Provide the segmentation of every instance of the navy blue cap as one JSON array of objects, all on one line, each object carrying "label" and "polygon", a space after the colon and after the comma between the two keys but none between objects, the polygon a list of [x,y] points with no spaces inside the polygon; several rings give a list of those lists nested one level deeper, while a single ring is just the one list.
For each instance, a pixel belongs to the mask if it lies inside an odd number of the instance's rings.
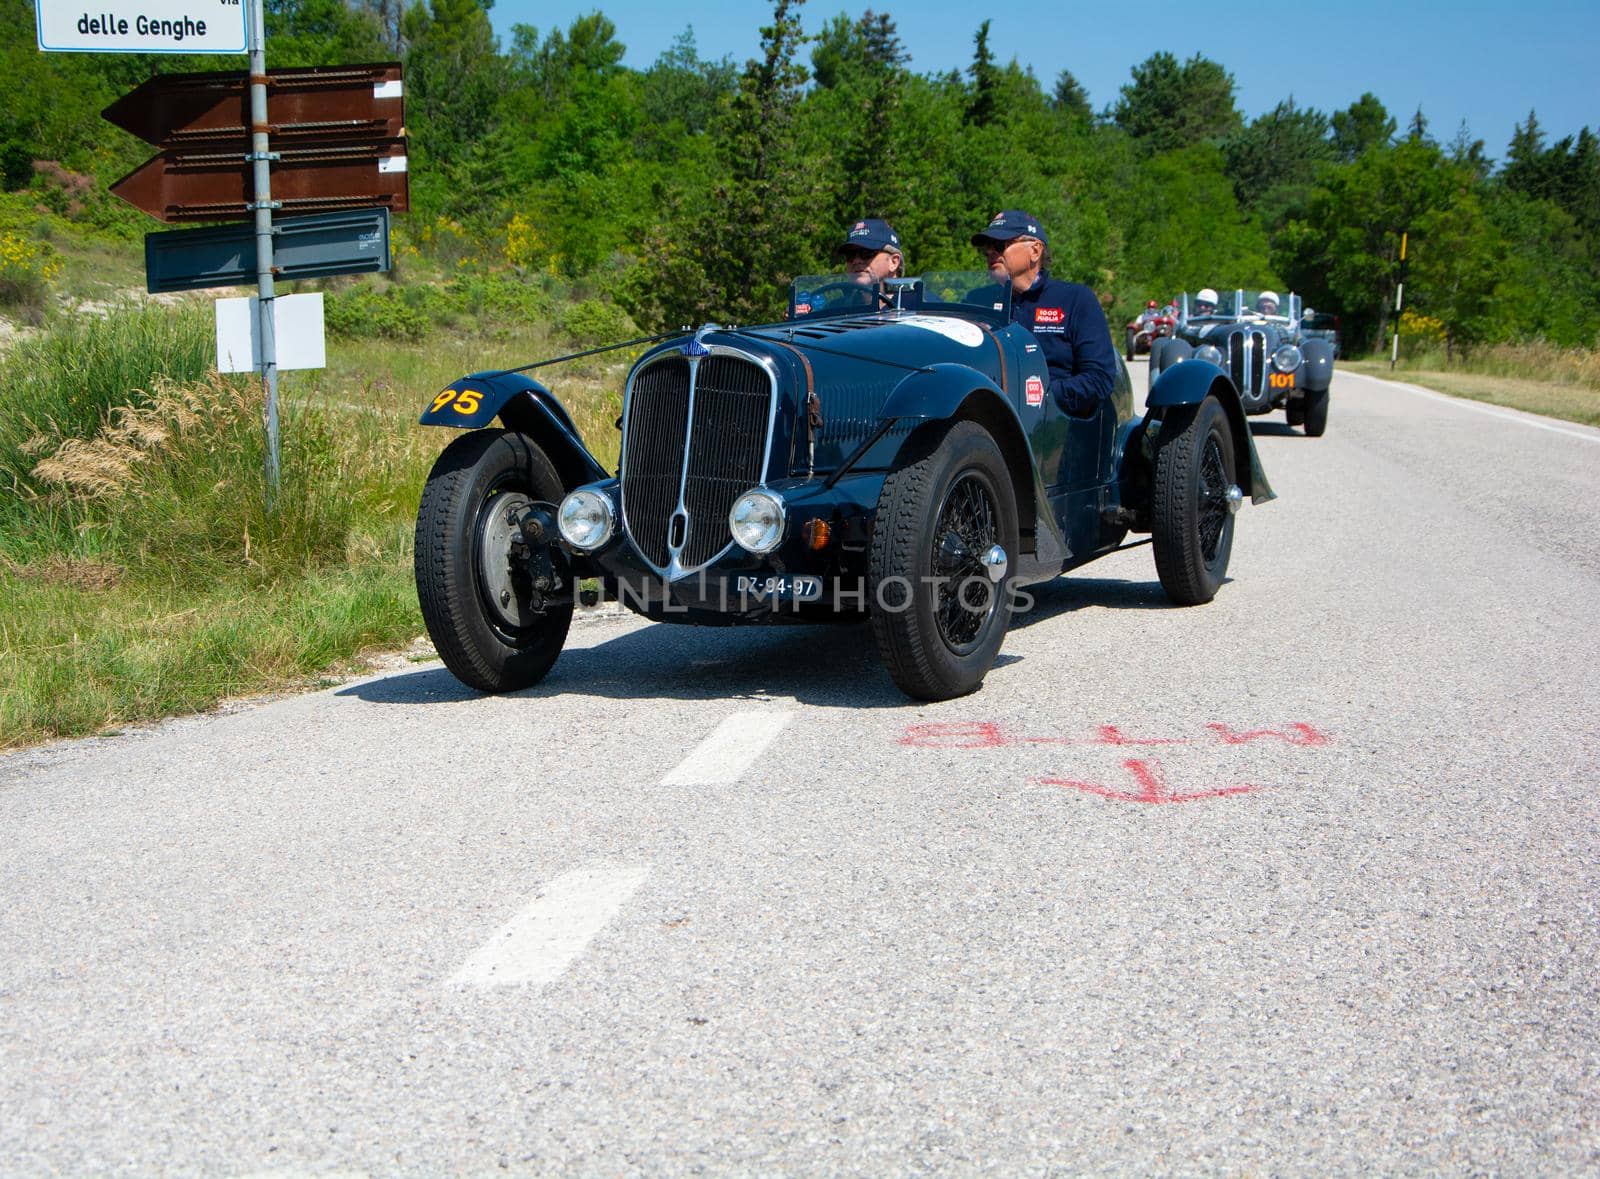
[{"label": "navy blue cap", "polygon": [[1009,241],[1019,236],[1033,237],[1048,245],[1047,234],[1032,215],[1022,210],[1004,210],[993,217],[986,229],[973,235],[970,242],[976,247],[986,240],[997,241]]},{"label": "navy blue cap", "polygon": [[876,251],[891,249],[898,253],[901,249],[899,236],[885,220],[874,218],[868,218],[856,221],[848,232],[847,239],[836,248],[836,253],[851,248],[858,248]]}]

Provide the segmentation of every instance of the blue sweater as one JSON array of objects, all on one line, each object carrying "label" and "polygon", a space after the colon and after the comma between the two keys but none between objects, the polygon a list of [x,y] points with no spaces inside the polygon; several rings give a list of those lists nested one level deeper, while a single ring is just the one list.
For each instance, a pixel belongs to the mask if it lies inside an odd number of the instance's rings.
[{"label": "blue sweater", "polygon": [[1034,333],[1048,366],[1051,394],[1066,413],[1081,417],[1093,416],[1102,400],[1110,395],[1115,384],[1118,362],[1104,313],[1089,287],[1054,279],[1042,271],[1028,292],[1013,293],[1012,319]]}]

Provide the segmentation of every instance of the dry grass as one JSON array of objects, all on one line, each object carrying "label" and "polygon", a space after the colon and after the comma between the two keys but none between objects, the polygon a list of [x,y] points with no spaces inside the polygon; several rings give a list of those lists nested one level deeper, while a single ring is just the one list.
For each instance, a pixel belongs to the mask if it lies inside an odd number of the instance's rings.
[{"label": "dry grass", "polygon": [[1541,379],[1449,369],[1417,367],[1403,364],[1392,372],[1385,361],[1339,361],[1340,367],[1365,375],[1403,380],[1451,395],[1588,425],[1600,425],[1600,388],[1575,381]]}]

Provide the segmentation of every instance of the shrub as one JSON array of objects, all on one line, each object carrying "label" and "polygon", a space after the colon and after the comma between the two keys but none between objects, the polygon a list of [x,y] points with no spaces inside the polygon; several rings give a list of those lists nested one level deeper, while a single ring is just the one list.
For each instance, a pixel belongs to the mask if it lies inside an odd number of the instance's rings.
[{"label": "shrub", "polygon": [[615,305],[595,299],[587,299],[568,307],[560,317],[560,326],[565,334],[581,345],[596,346],[619,342],[639,332],[625,311]]},{"label": "shrub", "polygon": [[26,322],[35,326],[42,323],[48,300],[50,283],[60,271],[60,264],[49,246],[41,242],[34,242],[14,232],[0,233],[0,305]]},{"label": "shrub", "polygon": [[421,288],[389,288],[381,291],[363,284],[348,290],[330,293],[324,298],[324,320],[328,335],[337,338],[379,338],[416,341],[425,337],[429,327],[429,314],[413,306],[406,296],[407,291]]}]

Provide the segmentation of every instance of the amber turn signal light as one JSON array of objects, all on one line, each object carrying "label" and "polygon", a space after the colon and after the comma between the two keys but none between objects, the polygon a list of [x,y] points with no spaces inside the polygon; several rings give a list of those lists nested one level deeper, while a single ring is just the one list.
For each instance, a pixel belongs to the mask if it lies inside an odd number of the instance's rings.
[{"label": "amber turn signal light", "polygon": [[831,539],[831,528],[827,521],[818,518],[814,518],[807,521],[801,528],[801,536],[807,547],[814,551],[821,551],[827,547]]}]

